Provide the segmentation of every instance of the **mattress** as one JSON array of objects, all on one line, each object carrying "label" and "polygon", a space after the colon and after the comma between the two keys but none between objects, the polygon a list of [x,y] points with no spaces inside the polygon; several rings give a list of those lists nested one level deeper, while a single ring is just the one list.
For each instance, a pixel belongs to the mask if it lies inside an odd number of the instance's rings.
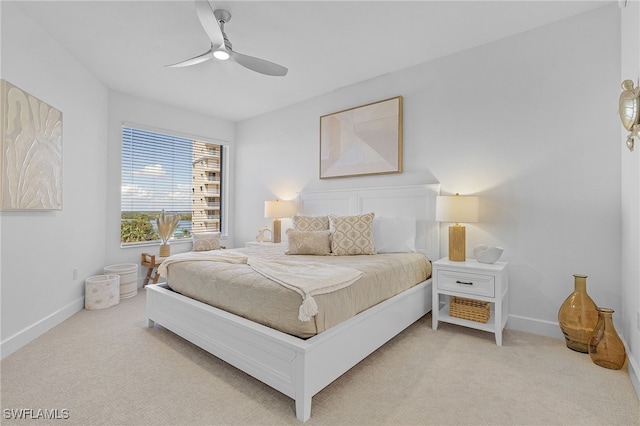
[{"label": "mattress", "polygon": [[365,310],[428,279],[431,275],[431,264],[422,253],[393,253],[353,256],[320,256],[286,255],[283,245],[267,246],[232,249],[244,253],[250,259],[255,257],[265,260],[279,260],[321,263],[355,269],[363,272],[363,276],[349,286],[326,294],[314,295],[319,312],[309,321],[299,321],[298,314],[302,299],[300,294],[259,274],[248,265],[209,261],[186,261],[170,264],[167,268],[167,284],[172,290],[191,298],[297,337],[306,338],[316,335]]}]

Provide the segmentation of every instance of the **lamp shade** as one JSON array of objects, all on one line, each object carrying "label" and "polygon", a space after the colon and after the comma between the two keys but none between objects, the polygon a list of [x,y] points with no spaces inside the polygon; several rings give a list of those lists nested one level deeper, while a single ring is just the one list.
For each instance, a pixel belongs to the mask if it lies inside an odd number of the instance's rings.
[{"label": "lamp shade", "polygon": [[457,194],[454,196],[438,196],[436,199],[436,221],[442,222],[467,223],[478,222],[479,206],[479,198],[474,196],[460,196]]},{"label": "lamp shade", "polygon": [[285,218],[289,217],[293,215],[295,211],[295,204],[290,201],[281,201],[278,200],[274,201],[265,201],[265,211],[264,216],[267,218]]}]

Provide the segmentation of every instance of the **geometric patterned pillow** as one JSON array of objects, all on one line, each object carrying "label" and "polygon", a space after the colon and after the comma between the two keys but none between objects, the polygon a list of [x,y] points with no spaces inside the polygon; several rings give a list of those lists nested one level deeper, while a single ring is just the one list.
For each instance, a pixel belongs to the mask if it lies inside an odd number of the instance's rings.
[{"label": "geometric patterned pillow", "polygon": [[201,251],[218,250],[221,248],[220,243],[220,232],[203,232],[199,233],[192,233],[193,244],[192,251]]},{"label": "geometric patterned pillow", "polygon": [[292,218],[294,229],[301,231],[316,231],[329,230],[329,220],[328,216],[302,216],[296,215]]},{"label": "geometric patterned pillow", "polygon": [[330,217],[331,230],[333,230],[332,237],[331,250],[334,255],[351,255],[376,254],[376,252],[373,238],[372,225],[375,214],[373,213],[354,216]]}]

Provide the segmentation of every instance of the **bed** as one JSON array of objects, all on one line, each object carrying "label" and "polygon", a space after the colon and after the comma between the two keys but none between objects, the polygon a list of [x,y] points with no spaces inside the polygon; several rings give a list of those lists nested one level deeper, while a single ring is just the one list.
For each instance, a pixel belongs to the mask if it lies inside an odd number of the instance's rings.
[{"label": "bed", "polygon": [[[158,324],[173,332],[295,400],[296,417],[303,422],[310,418],[312,397],[321,390],[390,339],[431,310],[431,279],[429,278],[335,325],[330,326],[307,338],[298,337],[223,310],[173,291],[165,284],[147,286],[147,326]],[[439,192],[439,185],[407,186],[348,190],[306,191],[298,195],[298,214],[313,215],[331,214],[344,216],[375,212],[377,217],[416,217],[416,249],[432,261],[439,258],[439,225],[434,221],[435,199]]]}]

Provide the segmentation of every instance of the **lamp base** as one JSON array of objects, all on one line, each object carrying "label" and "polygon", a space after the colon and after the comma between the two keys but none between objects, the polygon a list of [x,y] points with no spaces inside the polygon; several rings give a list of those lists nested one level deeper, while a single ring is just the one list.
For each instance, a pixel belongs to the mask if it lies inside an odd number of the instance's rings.
[{"label": "lamp base", "polygon": [[466,261],[466,246],[465,242],[466,238],[466,230],[464,226],[458,224],[449,226],[449,261]]},{"label": "lamp base", "polygon": [[279,219],[275,219],[273,223],[273,243],[281,243],[281,222]]}]

